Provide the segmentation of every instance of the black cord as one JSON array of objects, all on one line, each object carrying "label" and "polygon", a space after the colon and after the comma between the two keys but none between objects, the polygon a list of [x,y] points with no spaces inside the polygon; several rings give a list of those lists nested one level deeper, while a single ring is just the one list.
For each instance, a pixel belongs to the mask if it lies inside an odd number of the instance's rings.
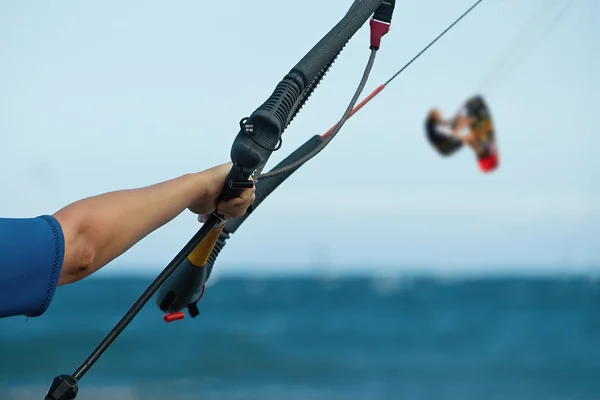
[{"label": "black cord", "polygon": [[375,59],[377,53],[377,49],[373,49],[359,85],[340,121],[329,137],[313,150],[305,156],[293,163],[277,170],[255,176],[255,180],[270,178],[296,169],[314,157],[326,147],[341,129],[345,122],[349,119],[350,115],[362,92],[368,80],[368,77],[372,69]]},{"label": "black cord", "polygon": [[[259,174],[255,175],[255,180],[265,179],[273,177],[296,169],[314,157],[326,147],[337,134],[348,119],[349,119],[353,109],[365,85],[373,65],[374,59],[376,54],[376,50],[372,50],[370,58],[361,81],[349,106],[331,134],[325,141],[304,157],[296,162],[280,169],[263,174]],[[479,0],[474,4],[441,33],[397,72],[389,79],[384,84],[384,86],[388,84],[398,76],[426,51],[478,5],[484,0]]]},{"label": "black cord", "polygon": [[[534,20],[539,17],[539,14],[549,6],[546,2],[542,2],[522,27],[498,59],[496,63],[486,76],[477,86],[478,90],[490,90],[494,89],[516,69],[520,63],[522,63],[534,52],[536,47],[541,43],[546,36],[564,16],[574,3],[572,0],[566,0],[561,8],[534,38],[528,43],[524,36],[532,31],[534,26],[542,24]],[[520,49],[515,49],[518,45],[522,45]],[[514,55],[520,51],[514,58],[510,57]]]},{"label": "black cord", "polygon": [[144,306],[175,271],[196,246],[201,242],[218,222],[218,218],[212,215],[209,219],[186,245],[143,293],[129,310],[89,356],[74,373],[73,376],[76,380],[80,380],[85,374],[131,322]]},{"label": "black cord", "polygon": [[418,58],[453,27],[468,14],[478,5],[484,0],[479,0],[473,5],[448,27],[431,42],[403,67],[397,72],[387,81],[383,84],[386,85],[392,81],[406,69],[410,65]]}]

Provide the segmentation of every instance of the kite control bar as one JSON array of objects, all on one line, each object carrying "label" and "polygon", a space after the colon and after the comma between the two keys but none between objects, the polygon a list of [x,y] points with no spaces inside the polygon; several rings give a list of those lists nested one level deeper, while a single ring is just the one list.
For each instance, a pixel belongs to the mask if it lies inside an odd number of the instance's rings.
[{"label": "kite control bar", "polygon": [[265,165],[272,153],[281,147],[281,136],[288,124],[294,112],[300,109],[307,100],[304,94],[307,89],[312,91],[322,76],[322,70],[328,67],[358,30],[379,7],[385,1],[381,0],[363,0],[355,4],[336,26],[327,33],[290,71],[276,87],[270,98],[246,119],[242,120],[241,129],[234,142],[231,151],[231,161],[242,169],[246,178],[257,169]]},{"label": "kite control bar", "polygon": [[[379,19],[374,25],[388,24],[387,30],[384,26],[378,39],[388,31],[391,20],[394,2],[381,0],[355,0],[349,11],[300,61],[283,79],[276,87],[269,99],[240,123],[240,130],[235,139],[230,153],[233,166],[227,177],[225,186],[220,199],[224,200],[237,197],[243,189],[249,187],[248,180],[251,175],[265,165],[273,152],[279,149],[283,132],[293,117],[304,104],[329,67],[347,43],[366,21],[377,11]],[[74,400],[78,393],[78,382],[125,329],[143,307],[186,259],[200,246],[198,257],[204,256],[208,258],[224,226],[222,217],[215,212],[143,293],[130,309],[77,370],[71,375],[60,375],[54,379],[46,396],[45,400]],[[376,50],[378,46],[377,33],[371,40],[371,48]],[[200,245],[211,235],[212,246]]]},{"label": "kite control bar", "polygon": [[[165,322],[172,322],[185,318],[185,314],[182,309],[187,308],[190,317],[194,318],[199,315],[198,302],[204,294],[205,283],[209,278],[216,259],[230,237],[244,221],[249,214],[245,216],[231,220],[219,231],[215,231],[200,244],[188,258],[160,289],[157,296],[157,304],[162,311],[167,313],[164,317]],[[255,208],[275,189],[302,165],[313,157],[327,145],[339,130],[357,100],[353,99],[349,108],[340,122],[323,136],[315,135],[266,174],[257,175]],[[365,83],[374,59],[374,54],[379,48],[382,37],[389,31],[395,2],[391,1],[380,4],[370,22],[372,55],[355,97],[357,99]],[[343,46],[338,49],[332,49],[323,59],[330,58],[299,97],[287,119],[282,116],[277,120],[284,129],[301,107],[341,51]],[[301,61],[286,77],[293,77],[300,69]],[[356,2],[354,2],[347,15],[351,13]],[[244,119],[241,124],[248,123]],[[286,82],[285,78],[280,85]]]},{"label": "kite control bar", "polygon": [[[164,317],[165,322],[171,322],[182,319],[186,316],[182,309],[187,308],[190,317],[194,318],[200,314],[197,304],[204,293],[204,284],[208,280],[217,257],[231,235],[239,228],[250,214],[246,214],[241,217],[229,220],[217,234],[217,238],[211,239],[209,237],[196,248],[203,254],[199,257],[195,257],[196,249],[182,264],[160,289],[157,294],[156,300],[159,307],[163,312],[168,313]],[[253,204],[254,210],[297,169],[256,182],[255,200]],[[294,163],[323,143],[325,139],[319,135],[315,135],[273,168],[278,169]],[[206,243],[212,243],[214,239],[214,244],[211,249]]]}]

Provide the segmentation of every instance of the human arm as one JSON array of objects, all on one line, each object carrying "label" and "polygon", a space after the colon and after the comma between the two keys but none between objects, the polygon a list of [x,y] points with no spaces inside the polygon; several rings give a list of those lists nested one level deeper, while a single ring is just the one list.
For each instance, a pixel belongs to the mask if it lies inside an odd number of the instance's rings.
[{"label": "human arm", "polygon": [[64,239],[60,225],[52,216],[44,215],[34,218],[0,218],[0,318],[21,315],[32,317],[38,316],[44,313],[52,300],[60,274],[64,253]]},{"label": "human arm", "polygon": [[[462,140],[466,135],[461,136],[461,131],[466,127],[470,126],[474,123],[475,119],[468,117],[464,117],[459,115],[452,119],[442,120],[437,123],[435,129],[438,134],[455,137]],[[467,137],[470,134],[466,134]]]},{"label": "human arm", "polygon": [[466,117],[462,115],[459,114],[454,120],[453,133],[454,136],[460,136],[460,132],[466,127],[470,127],[475,121],[475,118],[471,117]]},{"label": "human arm", "polygon": [[188,174],[172,180],[143,188],[113,192],[77,201],[56,212],[53,216],[45,215],[33,218],[0,218],[0,318],[20,315],[35,317],[43,314],[49,306],[58,285],[77,281],[91,274],[128,249],[148,234],[174,218],[187,208],[194,212],[210,213],[216,209],[226,218],[240,217],[254,200],[254,189],[247,189],[237,198],[215,204],[232,164],[227,163],[196,174]]},{"label": "human arm", "polygon": [[198,173],[187,174],[171,180],[142,188],[116,191],[80,200],[69,205],[53,214],[64,232],[65,250],[64,259],[58,285],[75,282],[95,272],[126,251],[150,233],[172,220],[188,208],[195,213],[208,214],[217,209],[227,218],[242,216],[254,199],[254,189],[245,189],[240,197],[217,205],[216,201],[225,183],[226,177],[231,167],[231,163],[227,163]]}]

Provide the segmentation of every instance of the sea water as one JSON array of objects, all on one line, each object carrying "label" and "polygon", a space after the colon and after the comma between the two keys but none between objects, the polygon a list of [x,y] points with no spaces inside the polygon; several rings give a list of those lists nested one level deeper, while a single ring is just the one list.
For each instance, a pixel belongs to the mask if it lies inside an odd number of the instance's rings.
[{"label": "sea water", "polygon": [[[320,279],[307,278],[221,278],[208,288],[200,304],[200,317],[166,324],[153,299],[82,380],[78,399],[145,400],[259,400],[371,400],[388,399],[441,400],[600,400],[600,283],[587,279],[497,278],[460,280],[373,278]],[[0,321],[0,400],[42,400],[54,375],[73,373],[153,279],[149,277],[91,279],[59,289],[48,312],[40,318],[13,318]]]}]

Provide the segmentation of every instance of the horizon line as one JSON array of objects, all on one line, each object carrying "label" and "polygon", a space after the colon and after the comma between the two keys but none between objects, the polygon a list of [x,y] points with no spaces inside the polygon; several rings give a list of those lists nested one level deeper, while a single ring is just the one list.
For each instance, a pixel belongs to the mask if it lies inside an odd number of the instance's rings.
[{"label": "horizon line", "polygon": [[[214,269],[211,274],[211,279],[261,278],[295,279],[302,278],[333,279],[356,278],[406,278],[410,279],[429,278],[448,278],[453,279],[478,278],[557,278],[580,277],[600,279],[600,263],[595,262],[578,265],[568,264],[561,265],[557,263],[550,265],[535,264],[523,265],[489,265],[476,268],[469,267],[435,266],[410,267],[383,265],[374,266],[360,265],[353,265],[346,268],[333,268],[326,266],[320,269],[318,265],[287,265],[276,269],[272,268],[262,268],[222,266]],[[164,268],[155,266],[143,269],[138,265],[130,265],[126,267],[120,266],[115,269],[101,270],[94,274],[90,278],[140,278],[157,276]]]}]

